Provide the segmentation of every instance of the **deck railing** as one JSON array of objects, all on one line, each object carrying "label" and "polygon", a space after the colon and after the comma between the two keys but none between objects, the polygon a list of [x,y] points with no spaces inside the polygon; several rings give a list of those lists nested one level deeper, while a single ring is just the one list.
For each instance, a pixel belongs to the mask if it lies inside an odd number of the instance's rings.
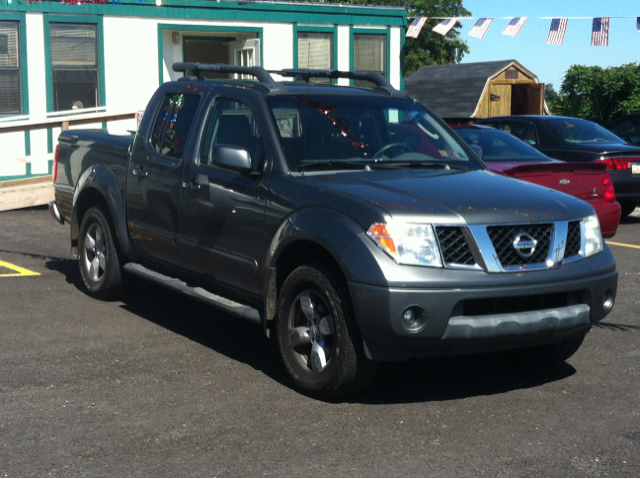
[{"label": "deck railing", "polygon": [[[0,119],[0,139],[3,133],[12,133],[54,128],[59,128],[64,131],[75,125],[84,125],[115,121],[135,119],[139,122],[142,114],[138,111],[111,112],[103,111],[105,106],[87,111],[85,108],[80,114],[78,110],[70,111],[49,113],[46,118],[32,119],[27,116],[20,116]],[[53,188],[50,175],[40,176],[35,176],[9,181],[0,181],[0,211],[43,205],[47,203],[53,199]],[[21,161],[29,161],[30,157],[14,159]]]}]

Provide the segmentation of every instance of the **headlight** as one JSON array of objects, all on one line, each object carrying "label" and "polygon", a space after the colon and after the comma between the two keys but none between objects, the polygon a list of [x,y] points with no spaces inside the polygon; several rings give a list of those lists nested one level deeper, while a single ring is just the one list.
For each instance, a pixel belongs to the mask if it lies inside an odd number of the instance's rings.
[{"label": "headlight", "polygon": [[584,219],[585,233],[585,258],[603,251],[603,241],[599,221],[597,215],[592,215]]},{"label": "headlight", "polygon": [[366,233],[373,239],[381,249],[391,256],[397,263],[437,267],[442,267],[442,263],[439,250],[432,225],[428,224],[415,224],[392,223],[388,224],[373,224]]}]

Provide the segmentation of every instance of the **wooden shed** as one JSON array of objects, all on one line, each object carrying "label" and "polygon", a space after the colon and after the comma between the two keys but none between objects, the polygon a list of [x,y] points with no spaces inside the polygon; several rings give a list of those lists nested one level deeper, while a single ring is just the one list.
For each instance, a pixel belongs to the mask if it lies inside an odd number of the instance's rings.
[{"label": "wooden shed", "polygon": [[539,83],[537,76],[515,60],[425,66],[405,79],[405,92],[432,109],[441,117],[451,121],[463,121],[472,118],[484,118],[492,116],[531,114],[550,114],[544,99],[544,84]]}]

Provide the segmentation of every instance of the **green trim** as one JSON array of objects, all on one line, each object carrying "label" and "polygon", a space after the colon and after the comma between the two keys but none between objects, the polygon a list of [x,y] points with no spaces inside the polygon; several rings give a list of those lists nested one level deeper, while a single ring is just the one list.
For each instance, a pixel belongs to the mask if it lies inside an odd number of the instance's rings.
[{"label": "green trim", "polygon": [[[99,106],[106,106],[106,92],[104,54],[104,39],[103,20],[102,16],[80,15],[53,15],[46,13],[43,16],[45,47],[45,65],[46,87],[46,102],[47,112],[53,112],[53,95],[51,67],[50,30],[50,23],[97,24],[98,73],[99,93]],[[53,153],[53,144],[52,129],[47,129],[47,143],[48,153]]]},{"label": "green trim", "polygon": [[[189,0],[187,7],[184,0],[163,0],[163,5],[159,7],[150,2],[146,3],[139,3],[134,0],[123,0],[120,5],[104,4],[70,5],[57,2],[20,3],[15,2],[9,7],[13,11],[72,14],[101,15],[175,19],[204,19],[269,22],[334,24],[365,25],[386,25],[403,26],[407,25],[406,10],[399,8],[362,7],[347,6],[287,4],[284,2],[275,4],[261,3],[252,3],[241,5],[237,2],[215,2],[204,0]],[[336,15],[341,21],[336,21]]]},{"label": "green trim", "polygon": [[[5,13],[3,12],[0,20],[5,21],[18,22],[19,51],[20,55],[20,64],[21,94],[21,109],[18,115],[28,115],[29,113],[28,75],[27,60],[27,48],[26,25],[26,15],[24,12],[10,13]],[[0,117],[15,116],[12,114],[8,115],[0,115]]]},{"label": "green trim", "polygon": [[406,41],[405,36],[405,29],[400,29],[400,90],[404,92],[405,90],[405,79],[404,75],[405,69],[405,45]]},{"label": "green trim", "polygon": [[31,138],[30,131],[26,131],[24,132],[25,142],[25,156],[31,156]]},{"label": "green trim", "polygon": [[[349,44],[350,56],[349,63],[351,71],[354,71],[354,59],[355,55],[354,50],[354,36],[357,34],[386,35],[386,47],[385,70],[385,75],[388,80],[390,79],[390,59],[391,51],[390,28],[370,29],[356,28],[350,27],[350,46]],[[401,41],[401,46],[404,42],[404,37]],[[353,80],[351,80],[349,84],[353,85]],[[403,75],[401,74],[402,81],[403,83]],[[402,88],[404,86],[402,82]]]},{"label": "green trim", "polygon": [[[257,34],[257,38],[260,42],[260,64],[263,65],[264,61],[263,50],[264,46],[263,35],[263,27],[242,27],[220,26],[183,25],[179,24],[158,24],[158,72],[159,86],[164,83],[163,63],[164,57],[163,34],[165,30],[185,31],[194,32],[218,32],[222,33],[226,32],[249,33],[253,33]],[[184,38],[214,38],[214,37],[193,36]],[[184,39],[183,40],[183,59],[184,57]]]}]

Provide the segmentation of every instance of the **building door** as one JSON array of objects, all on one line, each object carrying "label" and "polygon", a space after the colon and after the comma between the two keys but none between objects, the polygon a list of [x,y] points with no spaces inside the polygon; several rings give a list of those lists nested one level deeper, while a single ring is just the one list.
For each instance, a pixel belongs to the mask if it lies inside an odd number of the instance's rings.
[{"label": "building door", "polygon": [[500,85],[490,84],[489,114],[489,116],[502,116],[511,114],[511,91],[512,85],[509,84],[505,85]]},{"label": "building door", "polygon": [[[226,64],[230,64],[229,49],[228,44],[236,39],[234,38],[221,38],[191,37],[184,37],[184,62],[194,62],[215,64],[219,63]],[[227,74],[212,72],[201,72],[201,75],[206,78],[228,78]]]}]

